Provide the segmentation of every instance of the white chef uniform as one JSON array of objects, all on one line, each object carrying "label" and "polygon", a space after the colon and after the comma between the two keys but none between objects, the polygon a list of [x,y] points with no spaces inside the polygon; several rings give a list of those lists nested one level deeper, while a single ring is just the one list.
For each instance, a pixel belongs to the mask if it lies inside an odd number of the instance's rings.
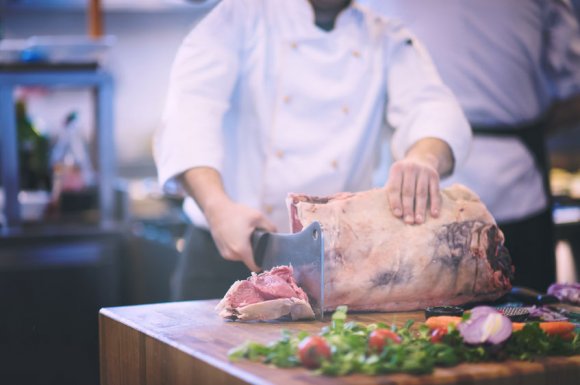
[{"label": "white chef uniform", "polygon": [[[313,10],[307,0],[224,0],[192,30],[181,46],[172,70],[167,104],[162,125],[155,136],[154,147],[160,182],[164,185],[186,170],[198,166],[211,166],[221,172],[227,193],[233,200],[261,210],[277,225],[279,231],[290,231],[285,199],[288,192],[325,195],[342,191],[356,191],[371,188],[373,171],[379,156],[379,135],[386,116],[390,124],[396,127],[392,151],[399,159],[418,140],[428,137],[440,138],[450,145],[457,164],[461,163],[468,153],[471,135],[468,124],[454,96],[442,83],[423,47],[411,34],[398,23],[377,16],[355,2],[339,15],[334,29],[328,32],[315,27]],[[196,226],[207,226],[204,216],[193,200],[188,197],[184,208]]]},{"label": "white chef uniform", "polygon": [[[513,130],[541,118],[555,100],[567,98],[580,92],[580,36],[577,22],[568,0],[439,0],[435,2],[426,0],[362,0],[371,8],[379,13],[403,21],[427,47],[443,80],[455,93],[471,124],[475,126],[512,126]],[[543,190],[541,175],[533,156],[518,138],[476,135],[467,162],[445,184],[459,182],[469,186],[478,193],[498,222],[509,222],[526,218],[546,209],[548,202]]]}]

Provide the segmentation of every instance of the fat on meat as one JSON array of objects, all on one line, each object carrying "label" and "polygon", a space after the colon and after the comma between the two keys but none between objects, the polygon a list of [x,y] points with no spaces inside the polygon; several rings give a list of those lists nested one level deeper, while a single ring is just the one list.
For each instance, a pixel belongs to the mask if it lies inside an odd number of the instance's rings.
[{"label": "fat on meat", "polygon": [[[457,305],[473,302],[497,299],[511,289],[513,269],[508,251],[504,246],[504,236],[490,213],[474,192],[461,185],[454,185],[441,191],[442,208],[438,218],[429,216],[422,225],[410,225],[391,215],[386,190],[382,188],[356,193],[340,193],[326,198],[290,193],[287,200],[293,233],[299,231],[314,221],[319,221],[323,230],[325,254],[325,310],[331,310],[340,305],[348,305],[349,310],[370,311],[409,311],[437,305]],[[302,287],[307,293],[311,290],[309,278],[305,278]]]},{"label": "fat on meat", "polygon": [[292,266],[278,266],[260,274],[253,273],[248,279],[237,281],[232,285],[224,297],[215,308],[221,317],[234,320],[251,321],[259,321],[272,320],[287,316],[294,320],[301,319],[313,319],[314,315],[306,294],[294,281]]}]

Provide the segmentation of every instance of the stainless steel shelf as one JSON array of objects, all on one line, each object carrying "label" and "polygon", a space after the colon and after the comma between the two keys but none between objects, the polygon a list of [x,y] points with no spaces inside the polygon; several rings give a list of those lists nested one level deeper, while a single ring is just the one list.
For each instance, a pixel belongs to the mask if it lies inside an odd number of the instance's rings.
[{"label": "stainless steel shelf", "polygon": [[22,223],[18,193],[20,189],[17,129],[15,115],[14,89],[19,86],[78,87],[90,87],[94,93],[96,124],[96,132],[97,166],[99,178],[99,200],[100,222],[101,226],[108,227],[113,222],[114,214],[114,188],[115,168],[114,131],[113,112],[114,84],[111,74],[97,67],[93,68],[85,66],[61,66],[51,65],[29,66],[25,65],[17,66],[0,66],[0,134],[2,138],[0,150],[2,162],[0,173],[5,195],[4,210],[5,221],[4,232],[20,227]]}]

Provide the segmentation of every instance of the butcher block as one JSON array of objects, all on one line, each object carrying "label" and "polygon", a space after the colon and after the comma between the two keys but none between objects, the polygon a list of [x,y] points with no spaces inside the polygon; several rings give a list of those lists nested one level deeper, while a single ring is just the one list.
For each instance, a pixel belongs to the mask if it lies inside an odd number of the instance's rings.
[{"label": "butcher block", "polygon": [[[431,375],[412,375],[400,374],[379,376],[352,375],[341,377],[328,377],[317,375],[303,368],[283,369],[248,361],[229,362],[227,356],[228,350],[246,341],[268,342],[279,338],[283,329],[315,333],[328,323],[328,315],[325,321],[253,323],[226,322],[213,311],[218,301],[210,300],[107,308],[101,309],[99,317],[100,339],[100,372],[102,385],[165,384],[177,385],[192,384],[254,384],[258,385],[279,384],[287,385],[302,384],[370,384],[541,384],[576,385],[580,383],[580,356],[566,357],[552,357],[530,362],[508,361],[498,363],[464,364],[451,368],[439,368]],[[409,318],[421,323],[424,319],[422,312],[403,313],[376,313],[350,314],[349,319],[366,323],[381,322],[402,326]]]}]

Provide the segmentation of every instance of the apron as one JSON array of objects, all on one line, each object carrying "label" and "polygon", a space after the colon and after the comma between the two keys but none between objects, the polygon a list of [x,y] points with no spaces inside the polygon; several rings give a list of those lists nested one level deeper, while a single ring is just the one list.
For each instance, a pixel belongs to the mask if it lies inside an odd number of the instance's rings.
[{"label": "apron", "polygon": [[545,134],[547,126],[547,120],[545,116],[532,123],[520,126],[498,127],[485,127],[477,126],[473,127],[474,135],[501,137],[516,137],[522,142],[533,157],[536,168],[541,174],[544,193],[547,199],[547,208],[540,213],[524,219],[508,223],[498,224],[505,236],[505,244],[510,252],[515,269],[515,278],[511,283],[517,286],[526,286],[543,292],[556,279],[554,245],[554,226],[552,216],[552,198],[549,183],[549,174],[548,155],[545,140]]},{"label": "apron", "polygon": [[472,130],[475,136],[507,137],[516,138],[522,142],[533,157],[536,167],[541,175],[544,193],[547,199],[548,207],[552,207],[551,191],[549,181],[549,163],[548,154],[546,146],[546,134],[548,119],[545,115],[540,118],[530,123],[517,126],[483,126],[473,125]]},{"label": "apron", "polygon": [[190,223],[186,229],[184,250],[180,253],[177,264],[172,276],[170,285],[171,289],[171,300],[175,301],[209,299],[222,298],[233,283],[238,280],[246,279],[251,273],[243,263],[225,260],[219,252],[209,231],[198,227]]}]

